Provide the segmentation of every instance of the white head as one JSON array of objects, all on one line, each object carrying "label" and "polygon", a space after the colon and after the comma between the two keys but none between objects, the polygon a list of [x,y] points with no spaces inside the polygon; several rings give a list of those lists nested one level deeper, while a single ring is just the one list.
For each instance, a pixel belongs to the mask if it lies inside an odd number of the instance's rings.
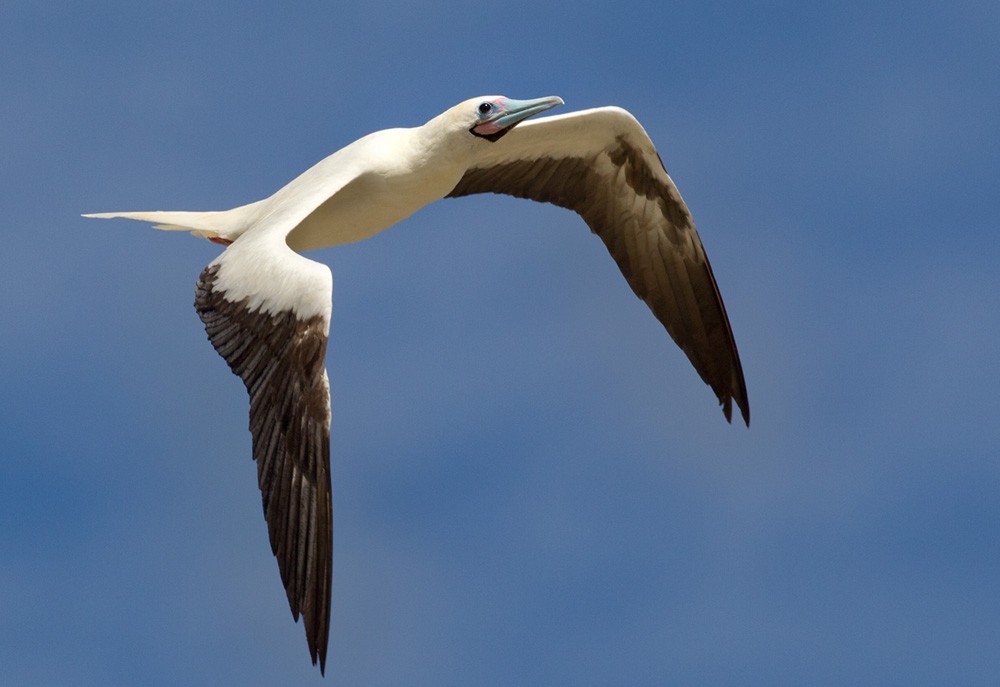
[{"label": "white head", "polygon": [[515,126],[527,118],[563,103],[561,98],[553,96],[527,100],[516,100],[501,96],[482,96],[467,100],[449,109],[431,121],[444,126],[450,132],[462,132],[476,139],[494,142],[498,140]]}]

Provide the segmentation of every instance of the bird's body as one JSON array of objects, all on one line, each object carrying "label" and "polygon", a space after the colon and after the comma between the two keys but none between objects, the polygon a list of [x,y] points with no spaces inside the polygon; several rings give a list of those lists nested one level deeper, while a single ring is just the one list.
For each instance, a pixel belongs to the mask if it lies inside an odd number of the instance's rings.
[{"label": "bird's body", "polygon": [[246,384],[250,398],[250,428],[270,538],[294,616],[303,615],[313,662],[325,663],[329,621],[331,538],[329,463],[330,404],[324,359],[332,306],[330,269],[297,253],[367,239],[441,198],[491,191],[553,203],[576,211],[604,242],[636,294],[645,301],[717,395],[728,420],[734,400],[749,424],[749,409],[741,366],[724,306],[691,216],[644,130],[627,111],[612,106],[524,122],[526,118],[563,102],[557,98],[517,101],[495,95],[467,100],[419,127],[390,129],[367,135],[316,164],[268,198],[227,211],[101,213],[94,217],[124,217],[156,222],[159,228],[187,230],[228,247],[204,269],[196,287],[196,308],[217,351]]}]

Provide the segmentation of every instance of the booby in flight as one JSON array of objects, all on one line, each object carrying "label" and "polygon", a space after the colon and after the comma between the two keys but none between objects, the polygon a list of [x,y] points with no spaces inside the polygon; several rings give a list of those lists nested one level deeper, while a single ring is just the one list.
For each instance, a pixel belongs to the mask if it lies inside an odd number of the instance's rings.
[{"label": "booby in flight", "polygon": [[692,217],[643,128],[631,114],[618,107],[605,107],[526,121],[529,117],[563,103],[557,96],[526,100],[487,95],[462,102],[419,127],[387,129],[367,135],[317,163],[267,199],[220,212],[124,212],[91,214],[86,217],[120,217],[155,222],[160,229],[188,231],[228,247],[200,273],[194,305],[216,350],[244,382],[249,393],[252,446],[271,544],[295,620],[302,615],[312,660],[324,672],[329,630],[332,533],[329,464],[330,397],[324,359],[331,315],[332,276],[328,267],[301,256],[301,252],[368,239],[438,199],[490,192],[548,202],[577,212],[603,241],[637,296],[642,298],[717,397],[729,422],[734,402],[749,425],[749,406],[740,360],[723,302]]}]

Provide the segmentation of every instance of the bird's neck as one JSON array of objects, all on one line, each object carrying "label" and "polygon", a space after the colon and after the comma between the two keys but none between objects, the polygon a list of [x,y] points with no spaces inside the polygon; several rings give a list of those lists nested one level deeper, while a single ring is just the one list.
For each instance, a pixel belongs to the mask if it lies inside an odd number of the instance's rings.
[{"label": "bird's neck", "polygon": [[420,151],[420,156],[437,164],[455,165],[460,167],[464,170],[472,156],[475,139],[464,131],[456,131],[455,124],[452,118],[447,117],[448,112],[430,120],[422,126],[412,129],[415,150]]}]

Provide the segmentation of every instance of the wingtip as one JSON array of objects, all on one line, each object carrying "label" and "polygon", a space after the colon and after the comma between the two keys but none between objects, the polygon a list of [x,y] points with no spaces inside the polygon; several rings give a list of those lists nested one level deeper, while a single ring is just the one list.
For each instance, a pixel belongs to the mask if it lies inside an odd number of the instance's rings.
[{"label": "wingtip", "polygon": [[[747,428],[750,426],[750,414],[748,400],[744,397],[735,399],[740,411],[741,416],[744,421]],[[727,421],[732,425],[732,406],[734,397],[730,396],[721,401],[723,408],[724,415]]]},{"label": "wingtip", "polygon": [[312,665],[316,666],[318,663],[321,675],[325,677],[326,651],[326,647],[317,647],[310,645],[310,652]]},{"label": "wingtip", "polygon": [[750,412],[749,403],[745,383],[742,376],[742,371],[740,371],[740,383],[737,394],[733,397],[740,410],[743,419],[747,428],[750,426]]},{"label": "wingtip", "polygon": [[296,603],[290,598],[289,602],[294,621],[298,623],[301,617],[306,633],[307,643],[312,665],[319,665],[321,675],[325,676],[325,669],[326,657],[328,646],[328,637],[318,637],[315,630],[310,625],[309,618],[306,613],[301,611]]}]

